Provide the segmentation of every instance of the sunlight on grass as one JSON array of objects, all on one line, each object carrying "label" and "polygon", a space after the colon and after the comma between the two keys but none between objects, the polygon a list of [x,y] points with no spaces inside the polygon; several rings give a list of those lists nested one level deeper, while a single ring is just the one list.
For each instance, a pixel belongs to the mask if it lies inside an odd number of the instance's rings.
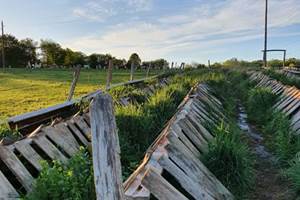
[{"label": "sunlight on grass", "polygon": [[[8,69],[4,72],[0,70],[0,120],[4,120],[5,118],[36,110],[60,103],[64,102],[67,98],[72,78],[72,69],[40,69],[31,71],[26,69]],[[75,99],[88,93],[104,87],[106,80],[106,70],[90,70],[82,70],[81,73],[80,78],[75,91]],[[129,70],[115,70],[113,73],[113,83],[117,83],[124,82],[129,80]],[[145,71],[137,71],[135,74],[135,79],[145,78]],[[160,72],[158,71],[154,71],[149,75],[154,75]]]}]

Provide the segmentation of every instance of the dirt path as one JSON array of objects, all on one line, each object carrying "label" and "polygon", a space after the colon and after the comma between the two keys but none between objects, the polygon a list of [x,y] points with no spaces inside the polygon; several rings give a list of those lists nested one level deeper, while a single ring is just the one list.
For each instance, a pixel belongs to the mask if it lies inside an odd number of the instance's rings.
[{"label": "dirt path", "polygon": [[253,152],[255,156],[255,185],[248,198],[250,200],[296,200],[296,195],[291,189],[291,184],[280,175],[280,169],[276,161],[276,159],[267,149],[264,145],[264,139],[260,133],[256,131],[254,127],[253,127],[247,123],[247,116],[243,108],[244,107],[239,107],[239,126],[245,133],[249,139],[250,148]]}]

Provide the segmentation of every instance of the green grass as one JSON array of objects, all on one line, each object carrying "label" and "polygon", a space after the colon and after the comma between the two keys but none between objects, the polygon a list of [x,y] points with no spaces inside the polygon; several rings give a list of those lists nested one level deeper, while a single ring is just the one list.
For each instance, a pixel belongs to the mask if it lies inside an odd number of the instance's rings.
[{"label": "green grass", "polygon": [[[71,83],[73,73],[71,69],[38,69],[34,70],[22,69],[6,69],[5,73],[0,69],[0,120],[4,120],[9,117],[47,107],[48,106],[64,102],[67,97]],[[106,81],[106,70],[96,70],[90,69],[88,70],[82,69],[79,81],[75,91],[75,98],[79,97],[100,88],[104,88]],[[130,71],[126,70],[114,70],[112,82],[117,83],[128,81],[130,76]],[[146,71],[137,71],[135,74],[135,79],[145,78]],[[159,73],[162,71],[152,71],[149,75],[154,75]]]},{"label": "green grass", "polygon": [[202,160],[206,166],[236,197],[243,197],[249,190],[253,184],[253,177],[254,173],[253,168],[253,161],[250,150],[247,145],[241,138],[241,133],[239,129],[232,124],[225,126],[222,122],[213,132],[215,136],[215,139],[209,143],[209,148],[208,152],[203,155]]},{"label": "green grass", "polygon": [[291,123],[287,116],[282,113],[278,112],[274,111],[276,112],[273,112],[265,126],[263,130],[266,135],[270,137],[269,144],[271,148],[272,148],[279,160],[283,166],[287,166],[289,162],[300,150],[300,137],[293,131],[291,127]]},{"label": "green grass", "polygon": [[250,121],[254,123],[258,126],[262,127],[267,123],[270,118],[272,114],[272,110],[273,110],[272,106],[276,103],[277,97],[275,94],[273,94],[271,90],[267,88],[254,88],[249,91],[249,92],[246,106],[248,115]]},{"label": "green grass", "polygon": [[270,69],[271,70],[265,70],[264,73],[269,76],[269,77],[281,82],[282,83],[286,85],[289,85],[294,86],[298,88],[300,88],[300,79],[289,77],[283,74],[279,73],[274,70]]},{"label": "green grass", "polygon": [[201,158],[204,163],[213,174],[234,194],[237,199],[242,199],[246,196],[253,184],[254,170],[254,158],[242,133],[237,124],[238,104],[240,100],[247,99],[247,90],[250,86],[244,74],[239,72],[223,71],[223,75],[216,81],[210,81],[209,84],[215,92],[215,96],[223,102],[225,116],[227,117],[227,123],[222,122],[216,127],[211,127],[210,131],[215,135],[214,140],[210,142],[208,151]]}]

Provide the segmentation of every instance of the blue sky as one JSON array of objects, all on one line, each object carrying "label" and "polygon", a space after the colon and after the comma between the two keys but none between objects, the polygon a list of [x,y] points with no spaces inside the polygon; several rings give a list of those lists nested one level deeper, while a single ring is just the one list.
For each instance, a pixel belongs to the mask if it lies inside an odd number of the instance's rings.
[{"label": "blue sky", "polygon": [[[95,52],[100,53],[109,53],[121,58],[128,58],[132,52],[137,52],[143,60],[153,59],[163,57],[175,62],[207,62],[208,58],[214,61],[221,61],[228,58],[235,57],[250,60],[262,58],[260,50],[263,48],[264,0],[54,0],[48,1],[28,0],[24,1],[16,0],[1,0],[0,17],[5,23],[5,31],[21,38],[29,37],[36,40],[45,39],[51,39],[58,42],[63,46],[82,51],[87,54]],[[289,57],[300,57],[300,0],[270,0],[269,27],[269,48],[287,48]],[[271,57],[281,58],[281,54],[275,53]]]}]

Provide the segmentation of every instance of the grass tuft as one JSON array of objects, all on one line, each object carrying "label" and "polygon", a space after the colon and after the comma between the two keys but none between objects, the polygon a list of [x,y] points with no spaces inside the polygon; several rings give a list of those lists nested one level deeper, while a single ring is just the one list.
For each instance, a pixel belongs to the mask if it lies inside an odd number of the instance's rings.
[{"label": "grass tuft", "polygon": [[217,178],[232,192],[237,196],[242,196],[248,191],[251,186],[253,182],[253,160],[249,149],[241,140],[239,130],[227,125],[227,126],[222,123],[214,130],[215,138],[209,145],[209,151],[203,155],[202,159],[204,163]]}]

